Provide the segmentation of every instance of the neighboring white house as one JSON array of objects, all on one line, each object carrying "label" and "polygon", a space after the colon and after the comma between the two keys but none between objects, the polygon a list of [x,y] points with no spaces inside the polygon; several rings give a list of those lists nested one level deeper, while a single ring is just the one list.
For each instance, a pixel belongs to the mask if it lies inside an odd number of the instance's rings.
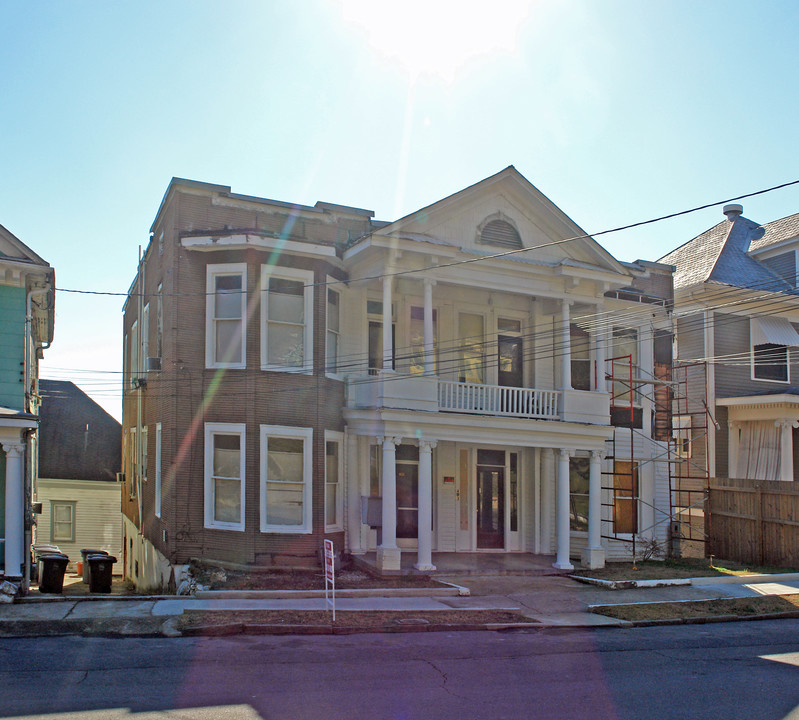
[{"label": "neighboring white house", "polygon": [[117,557],[121,557],[121,483],[116,481],[121,462],[121,425],[74,384],[64,381],[41,380],[40,437],[39,477],[36,488],[36,500],[42,504],[42,513],[38,516],[36,528],[36,543],[54,543],[69,556],[71,564],[81,560],[80,549],[87,548],[105,550]]},{"label": "neighboring white house", "polygon": [[697,418],[706,413],[694,396],[693,414],[686,416],[682,432],[686,448],[693,448],[691,462],[696,467],[707,464],[707,476],[791,481],[799,478],[797,428],[799,421],[799,295],[797,276],[799,245],[799,213],[762,225],[742,216],[743,206],[733,204],[723,207],[727,218],[660,259],[676,267],[674,278],[678,361],[707,363],[706,401],[712,417],[703,426],[701,434],[708,433],[707,458],[703,458],[705,441],[697,436]]},{"label": "neighboring white house", "polygon": [[[419,569],[432,568],[430,551],[553,553],[556,568],[570,568],[573,557],[594,568],[608,559],[628,559],[632,536],[666,540],[670,508],[665,433],[655,441],[655,361],[670,370],[671,267],[640,261],[630,264],[617,261],[511,166],[499,173],[356,240],[342,254],[350,282],[331,286],[341,307],[340,357],[327,360],[330,371],[347,379],[346,419],[349,491],[348,544],[353,553],[375,550],[381,569],[398,568],[400,551],[417,553]],[[382,538],[365,523],[358,499],[369,495],[382,498]]]}]

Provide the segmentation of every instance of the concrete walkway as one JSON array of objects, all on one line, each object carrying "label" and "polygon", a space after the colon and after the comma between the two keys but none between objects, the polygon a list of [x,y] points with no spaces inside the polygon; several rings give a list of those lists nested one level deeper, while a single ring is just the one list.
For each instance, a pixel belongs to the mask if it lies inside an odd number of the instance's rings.
[{"label": "concrete walkway", "polygon": [[[791,575],[782,580],[779,575],[758,578],[758,582],[747,582],[745,577],[721,583],[712,579],[705,584],[614,590],[583,584],[562,576],[471,575],[442,578],[469,589],[469,596],[424,597],[415,596],[383,597],[378,589],[369,597],[337,597],[337,610],[363,610],[425,612],[459,609],[519,610],[523,615],[536,620],[539,627],[590,627],[626,624],[620,621],[589,612],[589,606],[649,602],[670,602],[799,593],[799,578]],[[0,636],[63,634],[159,635],[166,621],[189,611],[248,610],[326,610],[324,597],[271,598],[267,597],[219,597],[207,598],[167,596],[144,597],[136,596],[48,596],[39,598],[27,597],[20,602],[0,605]]]}]

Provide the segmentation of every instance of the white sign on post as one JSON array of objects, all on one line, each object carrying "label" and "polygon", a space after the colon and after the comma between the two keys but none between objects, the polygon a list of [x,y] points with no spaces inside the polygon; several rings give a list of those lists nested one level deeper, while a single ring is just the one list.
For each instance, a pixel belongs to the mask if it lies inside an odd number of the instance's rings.
[{"label": "white sign on post", "polygon": [[[332,605],[332,619],[334,623],[336,616],[335,609],[335,584],[334,561],[334,551],[333,542],[325,538],[324,543],[325,586],[325,591],[326,605]],[[330,589],[330,597],[329,594],[329,587]]]}]

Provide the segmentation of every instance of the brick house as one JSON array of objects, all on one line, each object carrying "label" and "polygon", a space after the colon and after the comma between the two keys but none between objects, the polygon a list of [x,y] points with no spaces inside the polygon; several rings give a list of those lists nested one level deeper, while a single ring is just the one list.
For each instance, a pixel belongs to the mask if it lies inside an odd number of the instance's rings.
[{"label": "brick house", "polygon": [[123,421],[125,573],[143,587],[176,582],[192,557],[249,566],[316,564],[323,537],[353,555],[369,555],[383,572],[398,571],[402,553],[413,555],[417,569],[433,570],[432,551],[554,553],[556,567],[569,568],[574,556],[593,566],[627,555],[628,541],[637,534],[665,540],[668,524],[668,472],[661,458],[671,428],[656,412],[655,390],[670,368],[671,267],[647,262],[621,263],[607,252],[511,167],[394,223],[376,221],[369,210],[319,202],[312,207],[235,194],[227,187],[173,178],[151,227],[151,238],[124,306],[125,378]]}]

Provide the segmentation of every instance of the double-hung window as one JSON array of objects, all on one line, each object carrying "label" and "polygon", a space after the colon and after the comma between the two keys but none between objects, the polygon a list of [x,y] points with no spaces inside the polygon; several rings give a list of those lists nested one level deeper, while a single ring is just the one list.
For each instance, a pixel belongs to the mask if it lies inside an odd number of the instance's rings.
[{"label": "double-hung window", "polygon": [[76,502],[72,501],[61,501],[51,500],[51,542],[61,542],[70,543],[75,542],[75,516]]},{"label": "double-hung window", "polygon": [[161,459],[162,453],[162,425],[160,422],[155,425],[156,434],[155,435],[155,508],[154,512],[157,517],[161,517],[162,493]]},{"label": "double-hung window", "polygon": [[246,364],[246,263],[236,264],[207,265],[206,307],[206,366],[210,368],[244,368]]},{"label": "double-hung window", "polygon": [[329,288],[327,290],[327,304],[326,363],[326,372],[333,375],[339,371],[340,320],[341,296],[339,291]]},{"label": "double-hung window", "polygon": [[263,264],[261,276],[262,299],[261,312],[261,365],[264,370],[311,372],[313,368],[313,336],[312,319],[313,297],[313,272]]},{"label": "double-hung window", "polygon": [[295,533],[310,533],[312,528],[312,444],[313,428],[262,425],[260,433],[261,483],[260,527],[262,532]]},{"label": "double-hung window", "polygon": [[342,451],[343,433],[325,430],[325,530],[329,532],[343,529],[343,455]]},{"label": "double-hung window", "polygon": [[788,346],[767,343],[753,346],[753,379],[781,382],[788,382],[789,378]]},{"label": "double-hung window", "polygon": [[210,528],[243,531],[245,526],[245,425],[241,423],[205,423],[205,464],[204,503],[205,527]]}]

